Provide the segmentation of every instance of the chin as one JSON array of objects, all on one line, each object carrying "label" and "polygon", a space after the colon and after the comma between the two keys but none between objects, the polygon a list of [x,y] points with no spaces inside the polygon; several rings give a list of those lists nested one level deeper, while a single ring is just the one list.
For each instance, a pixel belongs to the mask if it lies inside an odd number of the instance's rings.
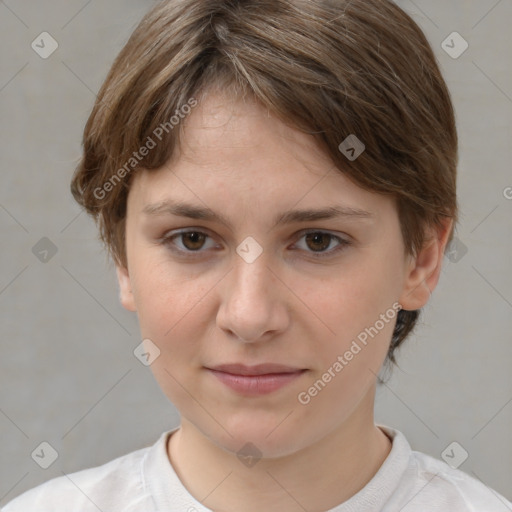
[{"label": "chin", "polygon": [[220,426],[213,431],[208,427],[205,432],[218,446],[232,453],[237,454],[241,451],[251,451],[269,458],[275,458],[285,456],[296,452],[301,442],[297,439],[300,430],[293,422],[286,419],[286,414],[280,414],[278,419],[272,414],[249,411],[245,414],[236,413],[236,417],[230,419],[224,418],[219,421],[224,428]]}]

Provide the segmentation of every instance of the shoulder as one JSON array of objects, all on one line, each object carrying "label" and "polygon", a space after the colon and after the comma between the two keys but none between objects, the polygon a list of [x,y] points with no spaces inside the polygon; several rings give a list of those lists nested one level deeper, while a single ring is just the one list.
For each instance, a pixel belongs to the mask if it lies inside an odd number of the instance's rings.
[{"label": "shoulder", "polygon": [[402,512],[423,512],[427,510],[431,512],[512,512],[512,503],[479,480],[439,459],[418,451],[412,450],[410,445],[403,433],[396,429],[383,425],[379,425],[392,441],[392,449],[389,457],[381,469],[385,474],[381,484],[389,486],[392,490],[390,497],[382,510],[386,512],[394,512],[398,509]]},{"label": "shoulder", "polygon": [[434,501],[438,508],[434,510],[449,510],[455,512],[461,511],[468,512],[479,512],[484,510],[490,512],[512,512],[512,503],[479,480],[460,470],[452,467],[445,462],[418,451],[412,451],[410,467],[416,478],[416,494],[413,500],[421,506],[431,506]]},{"label": "shoulder", "polygon": [[109,511],[123,510],[144,493],[144,486],[141,475],[141,465],[144,458],[151,448],[142,448],[112,460],[102,465],[68,474],[63,474],[25,492],[10,502],[3,508],[1,512],[67,512],[76,511],[85,512],[102,510]]}]

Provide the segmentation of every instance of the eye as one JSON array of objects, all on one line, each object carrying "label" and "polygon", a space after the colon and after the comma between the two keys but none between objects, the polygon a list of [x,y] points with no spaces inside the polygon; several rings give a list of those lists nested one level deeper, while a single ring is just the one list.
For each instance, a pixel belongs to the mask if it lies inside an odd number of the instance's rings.
[{"label": "eye", "polygon": [[[332,256],[351,244],[350,241],[325,231],[312,230],[303,233],[300,239],[305,239],[306,247],[305,251],[310,253],[316,258]],[[200,254],[204,248],[209,249],[205,245],[205,241],[212,238],[209,235],[199,230],[190,229],[180,231],[163,237],[160,242],[169,248],[172,252],[188,255],[195,253]],[[327,250],[331,245],[334,240],[337,244],[333,249]],[[177,239],[179,243],[174,240]]]},{"label": "eye", "polygon": [[[190,253],[199,252],[204,246],[205,239],[210,238],[207,234],[198,230],[184,230],[162,238],[162,243],[170,248],[172,251],[180,253]],[[181,248],[176,248],[177,243],[173,239],[178,239],[181,243]]]},{"label": "eye", "polygon": [[[302,234],[301,239],[305,237],[306,245],[307,247],[313,250],[308,252],[313,253],[314,257],[319,258],[331,256],[340,251],[351,244],[348,240],[324,231],[314,230],[310,230]],[[333,240],[337,242],[337,245],[332,249],[327,251]]]}]

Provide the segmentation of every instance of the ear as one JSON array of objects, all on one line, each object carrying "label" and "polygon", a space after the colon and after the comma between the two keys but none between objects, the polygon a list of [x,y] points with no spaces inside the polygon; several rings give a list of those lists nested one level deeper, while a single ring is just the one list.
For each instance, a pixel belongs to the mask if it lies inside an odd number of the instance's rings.
[{"label": "ear", "polygon": [[422,308],[428,301],[439,280],[442,266],[445,248],[447,243],[452,229],[453,223],[453,219],[445,219],[440,227],[433,227],[428,230],[426,239],[422,248],[416,256],[409,256],[410,260],[406,270],[404,287],[399,302],[404,310],[416,310]]},{"label": "ear", "polygon": [[124,308],[135,313],[136,309],[133,293],[132,291],[131,280],[127,268],[122,266],[116,265],[116,271],[119,287],[120,301]]}]

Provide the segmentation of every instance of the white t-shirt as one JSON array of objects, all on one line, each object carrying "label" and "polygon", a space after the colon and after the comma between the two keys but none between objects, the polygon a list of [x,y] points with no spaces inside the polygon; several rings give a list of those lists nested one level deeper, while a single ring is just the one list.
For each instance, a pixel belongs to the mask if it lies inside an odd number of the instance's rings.
[{"label": "white t-shirt", "polygon": [[[194,498],[182,484],[168,458],[166,449],[168,436],[179,427],[162,434],[153,446],[137,450],[100,466],[58,477],[25,492],[6,505],[3,512],[212,512]],[[363,489],[348,500],[325,512],[512,512],[512,503],[479,481],[441,461],[419,452],[413,451],[402,433],[386,426],[378,425],[392,441],[392,449],[379,470]]]}]

